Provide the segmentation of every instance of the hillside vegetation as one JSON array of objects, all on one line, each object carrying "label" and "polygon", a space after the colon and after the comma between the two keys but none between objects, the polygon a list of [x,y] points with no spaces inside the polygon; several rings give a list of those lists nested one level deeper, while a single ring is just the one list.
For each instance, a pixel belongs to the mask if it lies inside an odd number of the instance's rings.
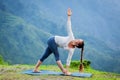
[{"label": "hillside vegetation", "polygon": [[[17,64],[19,65],[0,65],[0,80],[120,80],[120,74],[111,73],[99,71],[91,69],[92,68],[85,69],[85,72],[91,73],[94,75],[90,78],[84,78],[76,77],[66,76],[62,76],[46,75],[34,76],[20,73],[25,70],[33,69],[35,67],[32,65],[23,65]],[[38,69],[43,70],[49,70],[60,71],[58,67],[54,65],[43,65]],[[70,71],[73,72],[78,72],[78,69],[71,68]]]},{"label": "hillside vegetation", "polygon": [[[23,64],[10,65],[6,64],[6,62],[2,59],[4,58],[0,57],[0,80],[120,80],[120,74],[105,72],[100,71],[92,69],[90,66],[90,61],[87,61],[87,60],[83,62],[84,64],[84,72],[87,73],[92,73],[92,77],[88,78],[77,77],[67,76],[63,76],[47,75],[42,75],[36,76],[24,74],[22,72],[25,70],[33,70],[35,66],[36,65],[21,65]],[[39,70],[51,70],[59,72],[61,72],[57,65],[41,65],[39,68]],[[78,72],[78,69],[79,61],[72,61],[69,71],[72,72]]]}]

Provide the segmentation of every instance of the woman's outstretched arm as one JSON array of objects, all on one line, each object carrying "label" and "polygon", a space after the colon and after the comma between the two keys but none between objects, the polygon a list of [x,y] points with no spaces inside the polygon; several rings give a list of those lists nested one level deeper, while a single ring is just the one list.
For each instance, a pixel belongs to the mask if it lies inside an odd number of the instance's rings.
[{"label": "woman's outstretched arm", "polygon": [[71,22],[71,18],[72,12],[70,8],[68,8],[67,15],[68,15],[67,26],[67,30],[68,36],[70,36],[74,38],[73,32],[72,31]]}]

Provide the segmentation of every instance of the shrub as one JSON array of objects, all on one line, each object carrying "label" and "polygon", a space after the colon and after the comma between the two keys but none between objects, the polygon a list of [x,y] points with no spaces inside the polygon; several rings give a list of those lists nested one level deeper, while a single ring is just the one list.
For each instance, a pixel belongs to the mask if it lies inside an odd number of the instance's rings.
[{"label": "shrub", "polygon": [[[78,68],[80,64],[80,61],[74,60],[75,61],[71,61],[71,63],[70,67],[73,68]],[[91,63],[91,62],[87,60],[83,60],[84,69],[85,68],[89,68]]]},{"label": "shrub", "polygon": [[2,56],[0,54],[0,63],[1,65],[8,64],[8,63],[4,61]]}]

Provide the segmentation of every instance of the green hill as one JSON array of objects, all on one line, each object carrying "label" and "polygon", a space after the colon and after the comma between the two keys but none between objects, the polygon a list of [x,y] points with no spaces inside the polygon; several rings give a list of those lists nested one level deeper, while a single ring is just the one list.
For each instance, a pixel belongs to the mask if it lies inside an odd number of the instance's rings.
[{"label": "green hill", "polygon": [[1,11],[0,12],[0,26],[1,24],[0,29],[0,53],[3,57],[5,60],[6,61],[13,64],[22,63],[30,63],[28,62],[34,63],[35,60],[38,59],[38,58],[42,52],[45,47],[46,41],[51,34],[48,33],[43,31],[32,25],[28,23],[27,23],[21,18],[5,12]]}]

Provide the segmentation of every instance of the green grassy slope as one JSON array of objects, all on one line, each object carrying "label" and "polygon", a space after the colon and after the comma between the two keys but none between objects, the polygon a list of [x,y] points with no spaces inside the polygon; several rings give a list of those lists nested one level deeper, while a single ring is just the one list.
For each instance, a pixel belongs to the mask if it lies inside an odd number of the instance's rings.
[{"label": "green grassy slope", "polygon": [[[82,78],[78,77],[64,76],[55,76],[49,75],[33,76],[19,73],[24,70],[32,69],[35,67],[32,65],[0,65],[0,80],[120,80],[120,74],[111,73],[105,72],[94,70],[90,68],[89,69],[85,69],[85,72],[91,73],[94,75],[90,78]],[[55,65],[43,65],[39,68],[42,70],[49,70],[60,71],[60,69]],[[73,72],[78,72],[78,70],[73,68],[71,68],[70,71]]]},{"label": "green grassy slope", "polygon": [[[0,12],[0,41],[0,53],[7,62],[12,63],[23,63],[23,62],[27,63],[31,62],[33,63],[37,61],[35,61],[36,59],[34,58],[37,58],[37,60],[40,55],[45,47],[45,45],[42,45],[46,43],[46,41],[51,34],[43,31],[40,29],[39,29],[33,25],[28,23],[24,21],[25,20],[21,18],[5,12],[1,11]],[[37,55],[38,57],[36,57]],[[26,59],[27,57],[27,61]]]}]

